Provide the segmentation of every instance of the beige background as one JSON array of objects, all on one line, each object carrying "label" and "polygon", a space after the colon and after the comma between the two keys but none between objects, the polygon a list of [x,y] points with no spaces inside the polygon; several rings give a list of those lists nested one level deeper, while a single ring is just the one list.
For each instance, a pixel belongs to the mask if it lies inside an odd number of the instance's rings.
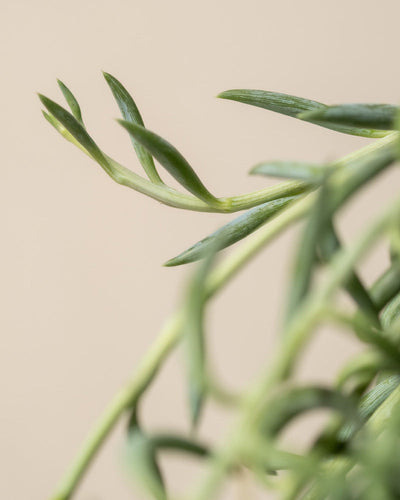
[{"label": "beige background", "polygon": [[[296,94],[325,102],[399,102],[400,80],[398,23],[400,8],[398,0],[327,1],[313,0],[272,2],[267,0],[141,1],[17,1],[4,0],[0,3],[1,97],[1,216],[2,221],[0,393],[1,397],[0,498],[43,500],[49,496],[97,415],[133,370],[150,345],[166,317],[179,302],[181,286],[189,269],[165,269],[160,264],[231,218],[227,216],[192,213],[170,209],[114,183],[84,155],[60,138],[41,117],[37,90],[62,102],[55,77],[63,79],[80,100],[88,127],[104,150],[139,171],[126,133],[112,120],[119,114],[100,72],[104,69],[119,78],[134,95],[148,127],[166,137],[186,155],[209,188],[219,196],[237,194],[262,187],[267,180],[247,177],[247,170],[258,161],[278,158],[317,161],[331,160],[368,142],[364,139],[343,136],[258,109],[213,98],[218,92],[230,88],[259,88]],[[232,388],[244,387],[273,352],[294,233],[290,233],[257,259],[211,307],[209,334],[213,360],[222,379]],[[143,417],[149,429],[188,429],[181,355],[172,356],[143,406]],[[106,446],[75,498],[83,500],[143,498],[123,474],[120,462],[122,429]],[[358,349],[344,337],[324,332],[314,344],[301,369],[303,379],[328,380],[342,361]],[[393,172],[357,201],[341,231],[348,237],[367,223],[380,205],[398,192],[399,175]],[[166,462],[171,484],[176,492],[191,486],[198,472],[196,465],[175,458]],[[220,437],[226,427],[223,413],[211,407],[200,430],[205,437]],[[369,283],[387,263],[386,253],[379,248],[365,265],[365,278]],[[226,498],[265,498],[243,481],[226,489]]]}]

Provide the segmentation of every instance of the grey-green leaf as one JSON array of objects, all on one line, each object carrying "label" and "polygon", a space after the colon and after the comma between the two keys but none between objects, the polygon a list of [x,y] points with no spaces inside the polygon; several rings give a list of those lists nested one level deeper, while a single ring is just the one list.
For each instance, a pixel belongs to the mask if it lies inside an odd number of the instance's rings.
[{"label": "grey-green leaf", "polygon": [[291,196],[267,202],[249,210],[220,228],[210,235],[193,245],[188,249],[165,263],[166,266],[175,266],[189,263],[200,259],[204,257],[216,243],[217,241],[224,245],[217,250],[221,250],[241,240],[253,232],[288,205],[288,204],[299,196]]},{"label": "grey-green leaf", "polygon": [[140,430],[137,426],[129,431],[127,439],[125,456],[128,469],[134,476],[146,492],[153,498],[157,500],[166,500],[167,496],[161,472],[156,459],[156,449],[150,438]]},{"label": "grey-green leaf", "polygon": [[301,180],[316,184],[320,183],[325,173],[327,167],[303,162],[285,161],[281,161],[271,161],[259,163],[251,169],[249,173],[252,175],[260,175]]},{"label": "grey-green leaf", "polygon": [[308,111],[312,111],[318,109],[325,108],[324,104],[314,101],[282,93],[261,90],[239,89],[235,89],[222,92],[217,97],[225,99],[232,100],[262,108],[292,117],[297,117],[298,114]]},{"label": "grey-green leaf", "polygon": [[79,104],[77,100],[73,94],[69,89],[62,81],[58,79],[57,81],[60,88],[67,102],[67,103],[71,110],[73,115],[79,122],[83,124],[82,116],[81,111]]},{"label": "grey-green leaf", "polygon": [[122,120],[117,121],[127,130],[130,135],[153,155],[176,180],[190,192],[205,202],[214,206],[219,205],[219,201],[209,192],[188,162],[177,149],[163,138],[139,125],[134,123]]},{"label": "grey-green leaf", "polygon": [[299,115],[299,118],[308,121],[316,121],[320,124],[343,126],[381,130],[394,130],[397,116],[400,110],[397,106],[386,104],[344,104],[331,106],[321,109],[306,112]]},{"label": "grey-green leaf", "polygon": [[348,134],[367,137],[383,137],[387,133],[377,129],[362,128],[316,120],[318,119],[308,117],[308,113],[322,111],[329,107],[319,102],[286,94],[261,90],[241,89],[224,91],[217,96],[221,98],[240,102],[262,108],[309,122],[332,130]]},{"label": "grey-green leaf", "polygon": [[83,126],[72,114],[50,99],[44,96],[39,94],[40,100],[54,118],[60,122],[77,141],[92,157],[95,160],[110,174],[112,172],[112,168],[102,152],[97,145],[89,135]]},{"label": "grey-green leaf", "polygon": [[[111,90],[123,117],[126,121],[135,123],[143,127],[145,126],[141,115],[132,97],[122,84],[114,77],[104,71],[104,77]],[[155,183],[161,184],[162,181],[157,171],[152,157],[147,150],[130,135],[132,143],[135,149],[138,158],[150,180]]]}]

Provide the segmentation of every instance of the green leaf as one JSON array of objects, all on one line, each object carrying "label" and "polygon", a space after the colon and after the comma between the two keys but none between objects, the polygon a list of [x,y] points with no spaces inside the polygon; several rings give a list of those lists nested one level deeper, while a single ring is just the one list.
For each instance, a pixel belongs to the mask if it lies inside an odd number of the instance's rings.
[{"label": "green leaf", "polygon": [[64,126],[66,130],[70,133],[83,148],[89,153],[91,157],[101,165],[106,172],[110,174],[112,172],[112,168],[104,155],[97,145],[89,135],[83,126],[72,114],[50,99],[44,96],[39,94],[40,100],[54,118]]},{"label": "green leaf", "polygon": [[344,104],[331,106],[321,109],[306,112],[299,115],[299,118],[308,121],[317,121],[321,124],[355,127],[382,130],[394,130],[396,118],[400,108],[396,106],[385,104]]},{"label": "green leaf", "polygon": [[184,305],[184,317],[182,325],[184,337],[183,338],[186,347],[189,391],[190,414],[193,429],[195,429],[199,421],[207,391],[207,372],[204,319],[205,315],[205,308],[207,300],[207,292],[206,283],[217,251],[221,244],[221,241],[216,241],[214,246],[210,247],[208,253],[198,267],[192,277],[186,290]]},{"label": "green leaf", "polygon": [[353,422],[357,420],[356,408],[352,399],[335,390],[329,388],[314,386],[309,387],[293,388],[281,391],[270,403],[262,424],[262,431],[268,435],[275,435],[282,431],[285,426],[291,421],[305,412],[322,408],[330,408],[336,410],[348,420]]},{"label": "green leaf", "polygon": [[[350,295],[363,312],[367,315],[376,326],[380,325],[378,310],[357,274],[353,271],[347,279],[345,283],[345,288]],[[337,235],[331,220],[328,220],[325,224],[319,240],[318,248],[319,248],[321,257],[324,262],[329,262],[333,257],[342,247],[341,243]]]},{"label": "green leaf", "polygon": [[129,430],[125,448],[125,459],[128,469],[137,480],[145,491],[153,498],[157,500],[166,500],[167,496],[161,472],[156,459],[156,449],[151,439],[136,425]]},{"label": "green leaf", "polygon": [[173,434],[158,434],[151,437],[151,441],[157,450],[178,451],[187,454],[191,454],[200,457],[208,457],[212,454],[209,448],[203,444],[193,440],[186,437]]},{"label": "green leaf", "polygon": [[319,102],[290,95],[268,91],[243,89],[225,91],[218,95],[217,97],[236,101],[262,108],[292,117],[297,118],[336,131],[353,135],[369,137],[383,137],[387,133],[378,130],[355,127],[326,122],[321,122],[313,118],[308,118],[308,112],[316,112],[325,110],[328,106]]},{"label": "green leaf", "polygon": [[320,191],[306,223],[301,239],[295,259],[292,276],[288,293],[288,302],[286,316],[286,321],[289,322],[295,315],[299,307],[305,298],[311,285],[312,276],[317,260],[317,244],[326,221],[329,216],[325,202],[327,195],[327,183],[323,182]]},{"label": "green leaf", "polygon": [[131,136],[151,153],[177,181],[189,191],[200,199],[211,205],[219,205],[219,201],[209,192],[190,165],[177,149],[161,137],[139,125],[134,123],[122,120],[117,120],[128,132]]},{"label": "green leaf", "polygon": [[75,97],[69,89],[62,81],[58,79],[57,81],[60,88],[67,102],[67,103],[71,110],[73,115],[79,122],[83,124],[82,116],[80,107]]},{"label": "green leaf", "polygon": [[[143,127],[145,126],[141,115],[132,97],[121,83],[113,76],[105,72],[103,72],[104,77],[111,90],[123,117],[126,121],[138,124]],[[147,150],[130,135],[132,143],[135,149],[137,156],[151,182],[162,184],[162,181],[157,171],[152,157]]]},{"label": "green leaf", "polygon": [[261,175],[302,180],[312,183],[320,183],[326,173],[327,167],[300,162],[286,161],[270,161],[268,162],[263,162],[258,164],[250,170],[250,175]]},{"label": "green leaf", "polygon": [[261,90],[235,89],[222,92],[217,97],[247,104],[262,108],[292,117],[297,117],[298,114],[308,111],[312,111],[326,107],[324,104],[314,101],[286,94]]},{"label": "green leaf", "polygon": [[[397,387],[400,383],[400,376],[394,375],[383,381],[361,398],[359,408],[359,412],[362,422],[367,421],[372,415]],[[357,429],[353,424],[345,424],[338,434],[341,441],[349,440],[353,435]]]},{"label": "green leaf", "polygon": [[176,266],[196,261],[204,257],[217,242],[223,243],[223,247],[219,247],[218,251],[230,246],[244,238],[253,232],[279,212],[293,200],[299,198],[296,196],[291,196],[267,202],[249,210],[245,213],[226,224],[210,235],[195,244],[177,256],[171,259],[164,264],[166,266]]}]

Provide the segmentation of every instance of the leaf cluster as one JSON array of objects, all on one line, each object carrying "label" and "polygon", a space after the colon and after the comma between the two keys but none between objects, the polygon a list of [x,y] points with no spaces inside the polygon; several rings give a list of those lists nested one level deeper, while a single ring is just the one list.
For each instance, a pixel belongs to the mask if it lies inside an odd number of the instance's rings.
[{"label": "leaf cluster", "polygon": [[[221,198],[212,194],[185,157],[163,137],[147,129],[133,98],[116,78],[105,72],[104,76],[122,115],[119,124],[128,133],[146,177],[137,174],[106,154],[87,131],[78,101],[64,83],[58,82],[70,110],[41,95],[45,118],[60,134],[90,157],[115,181],[173,207],[191,210],[227,213],[244,212],[165,263],[169,267],[199,261],[184,291],[181,307],[166,323],[157,340],[128,383],[110,404],[89,436],[52,500],[71,499],[84,474],[112,429],[121,418],[127,417],[126,464],[150,497],[159,500],[175,498],[174,492],[167,491],[159,461],[160,455],[169,452],[195,456],[205,464],[206,476],[189,498],[204,500],[214,498],[222,482],[245,467],[267,488],[277,488],[281,499],[371,499],[393,500],[400,497],[400,483],[397,471],[400,466],[400,236],[399,228],[400,199],[396,199],[383,211],[376,206],[377,218],[353,241],[344,245],[337,230],[337,222],[343,208],[358,192],[397,162],[399,153],[398,107],[385,104],[347,104],[331,106],[294,96],[259,90],[231,90],[221,93],[219,97],[273,111],[343,133],[377,139],[359,151],[325,165],[283,160],[262,161],[251,169],[251,174],[289,179],[256,192]],[[280,233],[302,219],[303,229],[294,257],[280,336],[280,346],[271,364],[263,367],[257,380],[240,395],[221,386],[210,365],[207,346],[207,310],[210,300],[260,251]],[[191,432],[149,432],[139,419],[141,402],[166,358],[179,343],[183,345],[186,359],[187,389]],[[362,346],[362,352],[344,366],[330,386],[303,385],[296,380],[296,365],[322,323],[331,323],[349,332]],[[281,435],[288,424],[305,413],[326,408],[331,419],[303,454],[297,454],[282,444]],[[212,399],[232,409],[237,415],[236,423],[219,445],[204,443],[198,428],[207,402]],[[382,238],[387,240],[390,265],[371,287],[367,287],[356,266],[361,258]],[[354,311],[344,310],[334,300],[340,290],[345,291],[354,303]],[[242,240],[237,250],[216,263],[218,252]],[[163,178],[163,168],[182,186],[183,191],[170,187]],[[316,280],[317,273],[322,273],[323,280]]]}]

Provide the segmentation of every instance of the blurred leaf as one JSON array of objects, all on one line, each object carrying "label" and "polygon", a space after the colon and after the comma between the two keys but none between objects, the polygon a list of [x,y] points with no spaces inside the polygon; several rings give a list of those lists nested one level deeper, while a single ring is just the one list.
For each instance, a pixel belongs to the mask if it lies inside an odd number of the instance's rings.
[{"label": "blurred leaf", "polygon": [[353,421],[357,421],[357,417],[356,408],[353,399],[340,393],[339,391],[328,388],[313,386],[307,387],[293,388],[283,391],[272,400],[268,406],[262,425],[263,432],[269,435],[275,435],[282,431],[283,429],[290,421],[306,412],[323,408],[328,408],[336,410],[348,420]]},{"label": "blurred leaf", "polygon": [[156,134],[139,125],[122,120],[117,121],[128,131],[131,136],[151,153],[181,185],[193,194],[210,205],[219,205],[218,201],[207,189],[203,184],[195,172],[183,156],[177,151],[175,147]]},{"label": "blurred leaf", "polygon": [[337,210],[357,191],[368,182],[382,172],[395,161],[395,149],[392,144],[388,144],[381,148],[371,153],[366,157],[353,161],[339,172],[340,175],[336,176],[336,183],[332,187],[332,195],[330,199],[330,205],[329,209],[332,213]]},{"label": "blurred leaf", "polygon": [[372,286],[370,290],[370,294],[372,299],[379,311],[400,291],[400,267],[396,265],[393,265],[383,273],[375,282]]},{"label": "blurred leaf", "polygon": [[157,500],[166,500],[167,496],[161,472],[156,459],[156,449],[150,438],[142,432],[139,426],[135,425],[130,427],[126,443],[125,459],[128,466],[128,469],[137,480],[145,491],[153,498]]},{"label": "blurred leaf", "polygon": [[387,368],[384,364],[384,358],[382,358],[381,354],[375,350],[368,350],[354,357],[341,369],[337,378],[336,384],[339,390],[342,390],[349,385],[349,381],[351,381],[353,387],[365,384],[369,385],[378,372],[382,367]]},{"label": "blurred leaf", "polygon": [[214,246],[210,247],[208,253],[199,265],[190,282],[185,294],[184,311],[183,331],[186,344],[188,375],[189,393],[189,399],[192,425],[194,429],[199,421],[207,389],[207,374],[204,323],[205,308],[207,297],[206,281],[211,270],[215,255],[223,241],[219,240],[214,242]]},{"label": "blurred leaf", "polygon": [[340,132],[355,135],[369,137],[382,137],[387,134],[379,130],[366,129],[333,123],[325,122],[321,122],[313,118],[308,118],[308,112],[323,112],[328,106],[318,102],[286,94],[260,90],[239,89],[224,91],[216,97],[240,102],[262,108],[299,119]]},{"label": "blurred leaf", "polygon": [[218,251],[230,246],[244,238],[253,232],[272,217],[279,212],[293,200],[299,198],[296,196],[291,196],[267,202],[249,210],[245,213],[226,224],[210,235],[193,245],[182,253],[166,262],[164,266],[175,266],[193,262],[202,258],[210,251],[211,247],[214,247],[217,241],[223,242],[223,246],[218,248]]},{"label": "blurred leaf", "polygon": [[325,201],[327,194],[327,183],[323,182],[314,205],[309,214],[298,248],[296,255],[289,287],[286,314],[286,321],[289,322],[294,316],[306,296],[311,284],[312,275],[317,259],[317,244],[327,217],[327,213]]},{"label": "blurred leaf", "polygon": [[112,172],[112,168],[104,155],[97,145],[89,135],[81,123],[70,113],[53,101],[42,95],[39,95],[40,100],[54,118],[64,126],[65,128],[76,140],[90,155],[95,160],[101,165],[106,172],[110,174]]},{"label": "blurred leaf", "polygon": [[[361,398],[359,409],[359,415],[363,422],[367,421],[371,416],[388,397],[400,383],[400,376],[396,375],[387,378]],[[345,424],[339,433],[339,438],[343,441],[349,440],[357,429],[353,424]]]},{"label": "blurred leaf", "polygon": [[[375,325],[380,326],[378,311],[369,294],[362,283],[360,279],[354,271],[349,276],[345,283],[345,288],[363,312],[372,320]],[[333,257],[342,247],[341,243],[337,235],[331,220],[327,220],[321,232],[321,236],[319,239],[318,245],[323,262],[329,262]]]},{"label": "blurred leaf", "polygon": [[203,444],[183,436],[180,436],[172,434],[159,434],[151,437],[151,441],[154,447],[158,450],[163,451],[161,450],[176,451],[186,453],[201,457],[208,457],[212,454],[209,448]]},{"label": "blurred leaf", "polygon": [[252,175],[261,175],[302,180],[312,183],[319,184],[322,180],[326,172],[326,167],[302,162],[284,161],[271,161],[263,163],[259,163],[248,172]]},{"label": "blurred leaf", "polygon": [[306,112],[300,114],[299,118],[308,121],[317,121],[321,124],[335,125],[364,128],[382,130],[393,130],[395,127],[395,121],[400,108],[396,106],[385,104],[345,104],[330,106],[324,108]]},{"label": "blurred leaf", "polygon": [[[129,122],[135,123],[143,127],[144,127],[144,123],[139,111],[132,97],[119,81],[116,78],[109,74],[104,72],[103,74],[109,86],[118,105],[124,119]],[[145,148],[130,135],[132,143],[134,147],[139,160],[150,180],[155,183],[163,183],[157,171],[152,157]]]}]

